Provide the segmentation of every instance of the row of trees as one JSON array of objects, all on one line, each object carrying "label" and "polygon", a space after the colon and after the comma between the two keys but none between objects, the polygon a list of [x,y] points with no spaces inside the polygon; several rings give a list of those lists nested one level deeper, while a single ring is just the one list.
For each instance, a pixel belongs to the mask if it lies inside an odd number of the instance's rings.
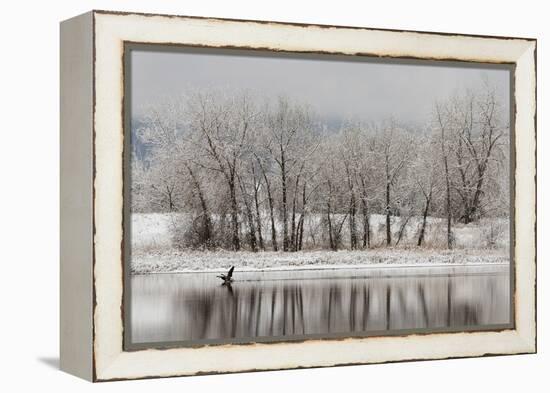
[{"label": "row of trees", "polygon": [[[493,90],[488,87],[479,91],[470,91],[435,105],[431,121],[422,128],[407,127],[394,119],[369,123],[354,121],[345,122],[338,130],[331,129],[306,106],[286,98],[271,101],[261,100],[245,92],[227,94],[217,91],[198,92],[181,99],[164,102],[151,109],[138,128],[133,130],[132,179],[132,208],[134,212],[183,212],[188,219],[181,242],[188,247],[218,247],[234,249],[298,251],[310,244],[335,250],[341,247],[354,249],[371,247],[371,218],[374,214],[385,215],[385,245],[399,245],[404,230],[411,219],[418,223],[417,246],[423,245],[429,216],[445,217],[447,226],[447,248],[453,246],[452,227],[456,222],[467,224],[485,217],[507,216],[508,212],[509,126],[502,106]],[[318,225],[306,230],[307,218]]]}]

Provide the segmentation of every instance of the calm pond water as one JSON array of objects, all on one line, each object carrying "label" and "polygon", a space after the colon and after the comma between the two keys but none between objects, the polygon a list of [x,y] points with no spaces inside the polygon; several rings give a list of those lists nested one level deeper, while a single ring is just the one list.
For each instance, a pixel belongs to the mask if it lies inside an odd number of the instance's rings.
[{"label": "calm pond water", "polygon": [[510,323],[510,285],[508,266],[472,267],[356,269],[334,270],[261,272],[234,272],[235,281],[231,287],[222,286],[215,273],[158,274],[131,276],[131,334],[133,343],[152,343],[212,339],[248,339],[256,337],[313,335],[318,334],[377,332],[426,328],[459,328]]}]

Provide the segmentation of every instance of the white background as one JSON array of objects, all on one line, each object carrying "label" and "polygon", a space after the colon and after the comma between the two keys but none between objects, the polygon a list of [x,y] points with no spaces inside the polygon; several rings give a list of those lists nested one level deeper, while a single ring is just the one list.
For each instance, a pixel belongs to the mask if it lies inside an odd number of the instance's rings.
[{"label": "white background", "polygon": [[[543,1],[472,1],[468,0],[440,1],[354,1],[339,0],[330,2],[289,0],[255,1],[236,0],[136,1],[50,1],[4,1],[0,14],[1,45],[0,60],[0,309],[0,392],[29,390],[66,391],[129,391],[136,392],[156,390],[186,392],[237,391],[241,393],[250,392],[341,391],[345,389],[384,392],[404,391],[439,392],[528,392],[548,391],[550,384],[549,342],[545,333],[548,317],[548,292],[545,280],[549,233],[548,206],[541,195],[548,195],[549,140],[544,123],[549,107],[543,96],[550,88],[544,71],[550,66],[550,56],[546,50],[550,44],[548,12]],[[312,23],[493,35],[538,37],[538,314],[539,354],[458,360],[436,361],[200,377],[90,384],[58,371],[59,197],[59,91],[59,22],[92,9],[100,9]]]}]

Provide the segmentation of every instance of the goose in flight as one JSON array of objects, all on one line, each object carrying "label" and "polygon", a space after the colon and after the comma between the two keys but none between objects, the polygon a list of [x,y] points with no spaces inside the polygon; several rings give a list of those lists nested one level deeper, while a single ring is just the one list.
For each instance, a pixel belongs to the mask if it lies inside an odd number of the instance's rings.
[{"label": "goose in flight", "polygon": [[228,275],[223,274],[216,276],[224,281],[222,285],[230,285],[233,281],[232,275],[234,270],[234,266],[232,266],[229,270],[227,274]]}]

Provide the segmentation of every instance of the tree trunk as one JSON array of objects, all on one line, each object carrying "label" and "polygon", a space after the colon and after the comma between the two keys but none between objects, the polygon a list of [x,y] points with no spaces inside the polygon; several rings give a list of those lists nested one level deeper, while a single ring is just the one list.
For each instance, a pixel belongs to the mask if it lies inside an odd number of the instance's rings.
[{"label": "tree trunk", "polygon": [[350,204],[349,212],[350,218],[349,222],[350,232],[350,248],[352,249],[356,249],[357,247],[357,241],[356,222],[355,217],[356,219],[356,206],[355,195],[353,191],[354,190],[351,191]]},{"label": "tree trunk", "polygon": [[470,210],[468,217],[470,223],[474,218],[475,214],[477,214],[479,209],[480,199],[482,194],[482,190],[484,179],[484,175],[486,167],[486,164],[481,164],[478,170],[478,179],[476,183],[476,190],[472,202]]},{"label": "tree trunk", "polygon": [[277,236],[276,231],[274,211],[274,202],[270,184],[267,174],[258,156],[256,156],[257,161],[260,167],[264,181],[266,185],[266,189],[268,198],[268,203],[270,215],[271,229],[271,238],[273,251],[278,251]]},{"label": "tree trunk", "polygon": [[174,209],[173,197],[172,195],[173,191],[167,184],[166,187],[168,200],[169,210],[171,213]]},{"label": "tree trunk", "polygon": [[200,183],[192,170],[190,166],[186,165],[186,166],[195,186],[201,207],[202,211],[203,223],[203,229],[200,241],[208,247],[212,236],[212,228],[211,221],[209,213],[207,206],[206,199],[200,185]]},{"label": "tree trunk", "polygon": [[448,165],[448,160],[447,155],[445,151],[445,130],[443,121],[440,114],[439,107],[437,110],[439,124],[441,129],[441,150],[444,167],[446,184],[446,202],[447,224],[447,245],[448,249],[452,248],[451,215],[451,190],[450,177]]},{"label": "tree trunk", "polygon": [[427,221],[427,217],[431,200],[432,195],[432,191],[430,191],[430,192],[427,198],[426,197],[426,202],[425,207],[423,213],[423,219],[421,228],[418,240],[417,246],[421,246],[424,239],[426,225]]},{"label": "tree trunk", "polygon": [[368,205],[366,187],[365,181],[362,175],[361,178],[361,184],[362,188],[361,203],[363,219],[363,231],[362,238],[363,242],[362,247],[365,248],[370,248],[370,223],[368,209]]},{"label": "tree trunk", "polygon": [[470,188],[469,181],[467,180],[463,162],[463,140],[459,136],[458,140],[458,144],[455,150],[455,154],[457,162],[457,168],[460,175],[460,179],[461,183],[462,191],[459,190],[458,192],[462,200],[463,208],[463,215],[460,220],[467,224],[471,221],[470,216],[471,209],[469,196],[470,192]]},{"label": "tree trunk", "polygon": [[291,223],[290,246],[291,251],[296,251],[296,212],[297,193],[297,189],[299,178],[299,174],[296,178],[293,196],[292,203]]},{"label": "tree trunk", "polygon": [[256,231],[252,211],[248,199],[248,195],[239,176],[239,183],[242,194],[242,197],[245,205],[246,215],[248,223],[249,231],[249,241],[250,247],[253,252],[257,252]]},{"label": "tree trunk", "polygon": [[370,226],[368,212],[365,210],[363,210],[363,238],[362,247],[365,248],[370,248]]},{"label": "tree trunk", "polygon": [[390,206],[390,183],[389,178],[386,182],[386,242],[387,246],[391,245],[391,227]]},{"label": "tree trunk", "polygon": [[296,251],[300,251],[302,247],[303,229],[303,215],[304,213],[302,212],[299,217],[297,227],[296,242],[295,247]]},{"label": "tree trunk", "polygon": [[451,222],[452,218],[451,213],[451,192],[450,177],[448,167],[447,155],[444,155],[444,165],[446,180],[446,202],[447,224],[447,245],[448,249],[452,249],[452,231],[451,227],[452,223]]},{"label": "tree trunk", "polygon": [[341,237],[341,232],[349,213],[346,213],[346,214],[340,223],[339,225],[338,223],[337,229],[334,234],[333,236],[334,246],[334,251],[337,251],[340,243]]},{"label": "tree trunk", "polygon": [[254,199],[256,214],[257,226],[259,246],[261,249],[265,251],[265,246],[262,233],[262,226],[260,210],[259,205],[258,190],[259,192],[259,183],[257,183],[256,174],[253,166],[252,169],[254,180]]},{"label": "tree trunk", "polygon": [[349,164],[345,163],[345,166],[347,181],[349,196],[349,204],[348,213],[350,218],[349,221],[350,248],[351,249],[357,249],[357,242],[356,221],[355,219],[357,207],[356,206],[356,199],[354,187],[353,176],[351,171],[349,167]]},{"label": "tree trunk", "polygon": [[231,215],[232,239],[233,251],[239,251],[241,247],[240,244],[239,232],[238,213],[238,208],[236,196],[235,179],[234,174],[230,179],[229,183],[231,204]]},{"label": "tree trunk", "polygon": [[[401,225],[399,231],[397,240],[395,244],[395,246],[397,246],[402,238],[404,231],[411,217],[411,216],[410,212],[409,214]],[[403,218],[404,217],[401,217],[401,221]]]},{"label": "tree trunk", "polygon": [[288,244],[289,240],[288,235],[288,226],[287,203],[287,187],[286,170],[286,166],[284,150],[281,149],[281,170],[282,192],[282,207],[283,229],[283,251],[288,251]]},{"label": "tree trunk", "polygon": [[297,206],[298,188],[300,179],[303,165],[295,180],[293,197],[292,208],[291,230],[291,234],[290,243],[292,251],[297,251],[297,238],[296,213]]},{"label": "tree trunk", "polygon": [[305,212],[307,200],[306,199],[306,182],[304,182],[302,192],[302,212],[300,217],[299,226],[300,227],[299,231],[298,250],[302,250],[303,242],[304,227],[305,217]]},{"label": "tree trunk", "polygon": [[331,218],[331,206],[330,199],[327,203],[327,217],[328,225],[329,241],[330,249],[332,250],[336,250],[336,248],[334,244],[333,234]]},{"label": "tree trunk", "polygon": [[264,175],[266,183],[266,188],[268,195],[268,202],[270,215],[271,227],[271,233],[272,247],[274,251],[278,251],[277,235],[276,230],[274,212],[273,199],[269,183],[266,176]]}]

